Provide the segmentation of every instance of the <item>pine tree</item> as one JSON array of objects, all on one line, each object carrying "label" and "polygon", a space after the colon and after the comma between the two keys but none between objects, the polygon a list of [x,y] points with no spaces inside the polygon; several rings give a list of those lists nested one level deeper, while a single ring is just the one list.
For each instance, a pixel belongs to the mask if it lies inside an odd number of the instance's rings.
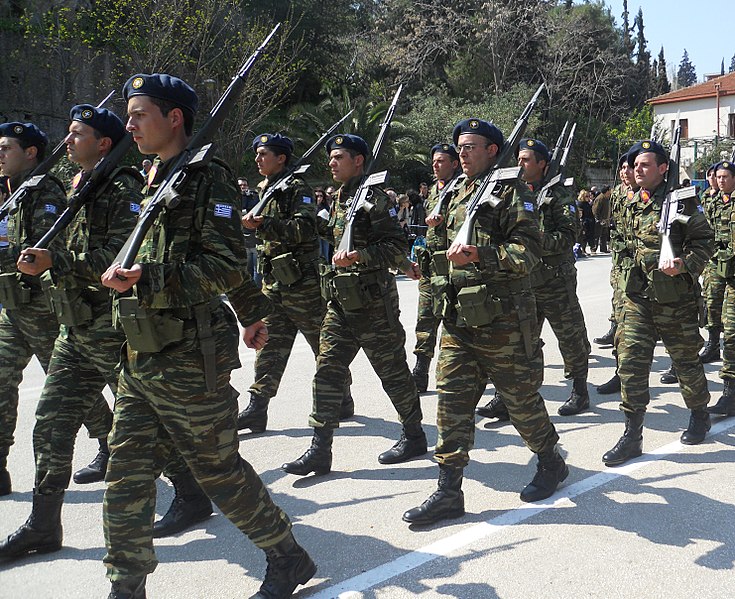
[{"label": "pine tree", "polygon": [[722,58],[721,69],[721,76],[725,74],[724,61],[724,57]]},{"label": "pine tree", "polygon": [[651,94],[653,90],[652,86],[650,54],[647,48],[647,42],[644,33],[643,12],[640,7],[638,13],[635,19],[635,26],[637,30],[636,44],[637,48],[635,68],[635,78],[637,94],[635,106],[641,105]]},{"label": "pine tree", "polygon": [[655,85],[657,93],[658,95],[668,93],[671,89],[667,73],[667,65],[664,53],[664,49],[662,45],[658,57],[658,70]]},{"label": "pine tree", "polygon": [[735,55],[732,56],[730,65],[729,69],[729,72],[735,72]]},{"label": "pine tree", "polygon": [[631,29],[629,19],[628,3],[627,0],[623,0],[623,11],[622,15],[623,23],[623,46],[628,54],[632,59],[634,44],[631,38]]},{"label": "pine tree", "polygon": [[697,83],[697,77],[695,67],[690,61],[687,50],[685,49],[680,63],[677,75],[677,80],[680,87],[687,87]]}]

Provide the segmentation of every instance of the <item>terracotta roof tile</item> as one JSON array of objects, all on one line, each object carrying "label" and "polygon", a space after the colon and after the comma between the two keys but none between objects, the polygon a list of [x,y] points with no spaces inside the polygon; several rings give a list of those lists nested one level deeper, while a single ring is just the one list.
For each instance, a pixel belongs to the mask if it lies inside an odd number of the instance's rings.
[{"label": "terracotta roof tile", "polygon": [[735,71],[699,84],[694,85],[651,98],[647,102],[654,105],[682,101],[714,97],[717,95],[715,86],[716,82],[720,84],[720,96],[732,95],[735,94]]}]

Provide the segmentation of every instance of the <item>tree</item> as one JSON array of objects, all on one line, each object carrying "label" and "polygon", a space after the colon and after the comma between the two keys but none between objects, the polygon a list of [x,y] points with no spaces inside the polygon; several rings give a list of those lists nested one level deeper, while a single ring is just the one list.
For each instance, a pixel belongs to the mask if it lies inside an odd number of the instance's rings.
[{"label": "tree", "polygon": [[634,24],[637,30],[636,45],[637,49],[634,75],[633,102],[633,107],[641,106],[652,94],[652,86],[650,53],[647,48],[647,42],[644,32],[643,13],[642,8],[639,8]]},{"label": "tree", "polygon": [[724,57],[722,58],[721,67],[721,71],[720,75],[723,76],[725,73],[724,61]]},{"label": "tree", "polygon": [[630,59],[632,59],[634,47],[634,43],[631,37],[631,30],[629,18],[628,4],[627,0],[623,0],[623,11],[622,15],[623,23],[622,33],[623,37],[623,45]]},{"label": "tree", "polygon": [[729,69],[729,72],[735,72],[735,55],[732,56]]},{"label": "tree", "polygon": [[677,81],[680,87],[687,87],[697,83],[697,77],[695,68],[689,58],[687,50],[685,49],[680,63],[677,75]]},{"label": "tree", "polygon": [[662,95],[672,90],[667,75],[667,65],[664,54],[664,48],[662,46],[657,58],[654,62],[654,68],[652,71],[652,96]]}]

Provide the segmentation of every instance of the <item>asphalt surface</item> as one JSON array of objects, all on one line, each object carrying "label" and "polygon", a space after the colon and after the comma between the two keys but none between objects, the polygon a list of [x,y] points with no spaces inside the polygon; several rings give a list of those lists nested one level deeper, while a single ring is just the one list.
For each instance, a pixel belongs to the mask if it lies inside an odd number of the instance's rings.
[{"label": "asphalt surface", "polygon": [[[333,471],[327,476],[302,478],[282,473],[280,464],[298,457],[309,445],[311,430],[307,427],[314,362],[305,340],[298,339],[279,394],[271,404],[269,427],[264,435],[241,435],[241,453],[263,477],[274,497],[293,519],[296,538],[309,550],[318,566],[317,576],[294,596],[304,598],[424,598],[491,599],[648,598],[687,599],[692,596],[729,599],[735,596],[735,511],[732,500],[735,475],[735,418],[717,420],[709,437],[700,446],[681,446],[679,436],[689,419],[677,386],[661,385],[657,379],[669,363],[662,346],[657,347],[651,378],[652,402],[644,425],[644,456],[618,469],[604,468],[600,457],[623,433],[623,418],[618,409],[619,396],[599,396],[593,389],[612,375],[614,364],[610,350],[593,346],[590,375],[592,410],[566,419],[555,414],[569,393],[555,339],[547,326],[544,333],[546,366],[542,393],[559,433],[571,474],[555,496],[542,504],[523,504],[517,495],[535,474],[535,461],[510,423],[495,424],[478,419],[471,465],[465,471],[466,517],[414,530],[401,521],[402,512],[419,504],[435,490],[438,470],[428,456],[395,466],[379,466],[376,455],[392,445],[401,433],[394,410],[362,352],[352,366],[357,414],[335,434]],[[264,556],[218,512],[197,529],[155,543],[160,564],[148,580],[148,596],[153,599],[222,599],[249,597],[257,590],[265,570]],[[71,484],[63,510],[64,549],[0,565],[0,599],[81,599],[106,597],[110,589],[103,566],[102,508],[104,483],[82,486]],[[36,362],[28,367],[22,384],[16,441],[9,459],[15,493],[0,499],[0,536],[13,532],[29,515],[33,481],[32,430],[35,406],[44,378]],[[610,307],[609,256],[595,256],[579,262],[579,291],[590,339],[607,331]],[[402,278],[398,281],[410,364],[417,296],[415,283]],[[434,375],[422,400],[429,443],[436,441]],[[242,368],[234,374],[234,385],[244,393],[252,377],[253,352],[241,346]],[[79,434],[74,468],[84,466],[96,454],[96,443]],[[714,403],[722,389],[717,363],[706,366]],[[159,480],[158,513],[164,513],[172,497],[171,486]]]}]

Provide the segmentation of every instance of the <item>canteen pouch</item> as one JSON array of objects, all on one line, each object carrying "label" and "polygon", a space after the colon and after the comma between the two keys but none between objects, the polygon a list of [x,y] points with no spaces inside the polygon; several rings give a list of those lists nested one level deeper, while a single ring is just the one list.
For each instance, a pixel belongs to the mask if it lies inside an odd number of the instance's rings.
[{"label": "canteen pouch", "polygon": [[303,274],[298,262],[291,252],[289,252],[270,259],[271,273],[278,282],[284,285],[291,285],[301,280]]},{"label": "canteen pouch", "polygon": [[492,323],[495,318],[504,312],[501,301],[497,298],[490,296],[486,284],[462,288],[457,294],[457,300],[458,304],[457,309],[459,316],[467,326],[474,327],[484,326]]},{"label": "canteen pouch", "polygon": [[337,274],[333,279],[334,297],[339,303],[343,310],[348,311],[354,311],[363,308],[366,304],[365,292],[361,284],[359,273],[351,272],[347,273]]},{"label": "canteen pouch", "polygon": [[422,274],[422,276],[427,277],[431,277],[431,252],[428,251],[425,246],[414,246],[415,253],[416,257],[416,261]]},{"label": "canteen pouch", "polygon": [[621,282],[624,293],[631,294],[642,293],[647,285],[641,269],[633,264],[623,266],[621,273]]},{"label": "canteen pouch", "polygon": [[441,251],[437,251],[432,254],[431,261],[432,266],[434,274],[444,277],[449,276],[449,262],[446,255],[446,250]]},{"label": "canteen pouch", "polygon": [[70,327],[81,326],[90,323],[93,318],[91,304],[82,297],[82,288],[67,288],[57,285],[48,270],[40,278],[41,286],[47,300],[59,323]]},{"label": "canteen pouch", "polygon": [[30,288],[21,283],[15,273],[4,273],[0,275],[0,303],[4,308],[11,309],[18,309],[24,304],[30,303],[31,299],[31,292]]},{"label": "canteen pouch", "polygon": [[689,285],[685,277],[680,275],[674,276],[670,276],[657,269],[651,272],[652,279],[651,283],[655,300],[662,304],[677,303],[689,290]]},{"label": "canteen pouch", "polygon": [[439,276],[435,275],[430,277],[431,298],[432,312],[435,317],[440,319],[448,317],[447,311],[446,307],[452,305],[448,298],[449,284],[449,278],[445,276]]},{"label": "canteen pouch", "polygon": [[159,352],[167,346],[182,340],[184,336],[184,321],[168,313],[155,310],[147,310],[139,305],[137,296],[118,298],[115,312],[117,321],[121,324],[126,336],[129,348],[139,352],[150,353]]},{"label": "canteen pouch", "polygon": [[333,299],[333,290],[331,283],[336,274],[332,266],[327,264],[318,264],[319,274],[320,293],[325,302],[327,302]]},{"label": "canteen pouch", "polygon": [[730,255],[729,251],[725,249],[721,249],[716,253],[717,261],[717,274],[723,278],[732,278],[735,274],[735,258]]}]

